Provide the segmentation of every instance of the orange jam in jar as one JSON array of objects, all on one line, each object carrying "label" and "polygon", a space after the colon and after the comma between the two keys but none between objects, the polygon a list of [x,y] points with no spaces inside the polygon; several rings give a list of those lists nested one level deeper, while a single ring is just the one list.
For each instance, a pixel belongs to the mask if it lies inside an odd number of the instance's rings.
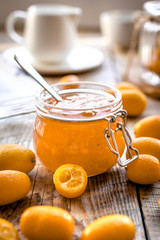
[{"label": "orange jam in jar", "polygon": [[[117,158],[115,154],[111,152],[106,142],[104,133],[106,128],[108,128],[108,122],[105,118],[108,116],[113,114],[122,109],[121,93],[118,90],[102,84],[93,83],[79,82],[76,88],[71,87],[74,83],[56,84],[52,86],[61,96],[63,100],[62,102],[57,102],[44,90],[36,100],[37,116],[35,121],[34,138],[34,145],[37,156],[43,164],[53,172],[60,166],[67,163],[73,163],[82,166],[90,177],[105,172],[116,164]],[[115,131],[115,137],[119,152],[122,154],[124,150],[124,145],[125,145],[121,131]],[[112,129],[115,129],[117,125],[117,121],[121,122],[122,120],[120,116],[115,122],[111,124]]]}]

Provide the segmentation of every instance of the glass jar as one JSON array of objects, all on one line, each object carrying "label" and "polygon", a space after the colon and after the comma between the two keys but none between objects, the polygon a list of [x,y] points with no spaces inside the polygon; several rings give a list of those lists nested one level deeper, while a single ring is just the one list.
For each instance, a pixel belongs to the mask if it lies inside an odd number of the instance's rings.
[{"label": "glass jar", "polygon": [[144,89],[145,92],[151,95],[156,97],[160,97],[160,1],[150,1],[152,2],[148,2],[144,3],[143,7],[145,11],[145,12],[148,16],[148,19],[144,24],[142,28],[140,33],[139,44],[140,59],[142,67],[141,76],[142,85]]},{"label": "glass jar", "polygon": [[[80,101],[81,106],[77,107],[72,105],[66,107],[64,101],[57,105],[56,103],[44,89],[36,100],[36,106],[37,114],[35,122],[34,137],[34,145],[37,156],[42,163],[53,172],[60,166],[67,163],[77,164],[83,167],[87,172],[88,176],[93,176],[105,172],[117,163],[117,156],[120,157],[124,151],[125,145],[125,141],[123,135],[123,131],[119,131],[121,125],[123,125],[124,119],[121,96],[120,92],[116,89],[105,85],[94,83],[81,82],[79,83],[72,83],[56,84],[52,86],[61,96],[64,100],[64,96],[70,97],[70,95],[76,97],[75,104]],[[94,97],[86,109],[85,103],[92,96]],[[99,99],[102,95],[102,102],[100,104]],[[84,97],[86,101],[82,101]]]}]

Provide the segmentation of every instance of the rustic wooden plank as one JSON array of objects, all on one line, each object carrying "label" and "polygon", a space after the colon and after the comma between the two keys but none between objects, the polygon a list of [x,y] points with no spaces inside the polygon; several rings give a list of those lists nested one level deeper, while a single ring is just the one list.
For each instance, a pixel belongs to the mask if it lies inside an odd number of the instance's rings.
[{"label": "rustic wooden plank", "polygon": [[137,200],[136,187],[131,184],[126,178],[125,173],[125,169],[120,168],[117,166],[108,172],[95,177],[89,179],[88,187],[86,191],[81,198],[71,201],[71,213],[74,217],[76,222],[76,228],[75,239],[78,239],[81,234],[82,229],[95,219],[106,215],[113,214],[118,214],[118,213],[127,215],[131,217],[135,224],[136,228],[136,238],[137,240],[141,239],[145,239],[142,223],[141,215],[139,209],[139,205]]},{"label": "rustic wooden plank", "polygon": [[[33,122],[35,114],[30,114],[28,115],[20,116],[8,119],[2,120],[0,122],[0,144],[14,143],[23,145],[27,147],[32,148],[32,140]],[[37,174],[37,171],[38,165],[37,165],[34,170],[29,173],[29,176],[31,180],[31,188],[28,194],[24,199],[14,203],[5,206],[1,206],[0,209],[0,217],[2,217],[12,222],[18,231],[21,238],[22,240],[22,236],[20,232],[19,225],[19,220],[21,215],[24,210],[30,206],[30,203],[33,195],[33,191]]]},{"label": "rustic wooden plank", "polygon": [[[160,209],[157,203],[158,198],[160,198],[160,182],[157,183],[153,185],[150,185],[145,187],[137,185],[137,194],[140,207],[142,216],[143,216],[143,220],[146,234],[147,235],[147,239],[156,240],[160,240]],[[143,115],[137,119],[132,120],[134,119],[128,121],[128,126],[130,127],[128,128],[132,130],[132,136],[134,136],[133,128],[135,123],[142,118],[147,116],[156,114],[160,114],[160,102],[157,100],[155,100],[148,98],[148,103],[147,108]]]},{"label": "rustic wooden plank", "polygon": [[148,238],[149,239],[153,239],[160,240],[160,207],[159,207],[157,202],[160,197],[160,182],[156,183],[151,186],[149,186],[143,187],[144,186],[139,187],[139,196],[141,204],[142,212],[144,216],[145,221],[146,231]]},{"label": "rustic wooden plank", "polygon": [[[158,206],[157,201],[160,196],[160,182],[150,186],[145,186],[147,187],[136,185],[137,191],[137,195],[141,212],[143,219],[147,239],[158,240],[160,239],[160,209]],[[153,99],[149,97],[147,97],[147,107],[145,111],[140,117],[133,119],[128,120],[128,126],[132,134],[132,137],[134,137],[134,133],[133,130],[134,124],[142,118],[151,115],[155,115],[160,114],[160,101],[156,99]],[[143,91],[143,85],[140,84],[140,66],[138,62],[138,56],[136,56],[133,63],[133,66],[130,73],[130,80],[141,86],[141,87]],[[123,75],[124,71],[124,67],[126,63],[126,55],[120,53],[116,55],[119,65],[119,71],[121,76]]]},{"label": "rustic wooden plank", "polygon": [[[120,213],[130,216],[133,220],[136,226],[136,240],[145,239],[145,234],[143,228],[143,221],[148,233],[148,239],[156,240],[159,239],[160,234],[158,226],[159,220],[159,209],[157,204],[157,200],[159,193],[159,183],[145,188],[133,184],[126,179],[125,170],[115,166],[111,171],[89,179],[87,189],[81,197],[72,200],[64,198],[58,194],[54,187],[52,179],[53,173],[46,169],[45,167],[38,163],[36,167],[29,175],[32,182],[32,187],[27,197],[22,200],[7,206],[0,207],[0,215],[13,223],[19,231],[19,219],[22,213],[28,206],[41,205],[52,205],[64,208],[73,214],[76,224],[73,240],[77,240],[85,226],[95,219],[107,214]],[[34,118],[34,114],[31,114],[0,121],[0,144],[7,143],[18,143],[24,145],[33,149],[32,138],[32,134]],[[109,62],[108,57],[102,67],[95,70],[91,74],[90,72],[81,74],[80,76],[82,81],[95,81],[115,85],[116,81],[115,77],[117,73],[117,68],[113,69],[114,62]],[[133,135],[133,127],[136,121],[143,117],[153,114],[160,114],[159,102],[149,98],[147,109],[142,116],[136,119],[128,120],[128,126]],[[59,76],[50,78],[50,83],[54,83],[59,80]]]},{"label": "rustic wooden plank", "polygon": [[[143,186],[136,185],[137,189],[137,194],[140,207],[143,218],[146,234],[148,239],[159,240],[160,240],[160,209],[157,203],[158,198],[160,198],[160,182],[157,183],[152,185],[151,185],[143,187]],[[160,114],[160,102],[159,100],[148,97],[147,100],[147,107],[144,113],[138,118],[132,119],[128,119],[128,126],[132,135],[133,139],[134,137],[134,132],[133,130],[135,123],[141,119],[150,115],[155,115]]]},{"label": "rustic wooden plank", "polygon": [[[40,164],[38,163],[36,167],[29,175],[32,182],[32,187],[27,197],[22,200],[7,206],[0,207],[0,215],[13,223],[19,231],[19,220],[22,213],[27,207],[35,205],[54,205],[65,209],[69,211],[75,219],[76,225],[73,239],[77,240],[85,226],[95,219],[107,214],[120,213],[130,216],[133,220],[136,226],[137,231],[136,238],[137,240],[144,239],[144,234],[142,222],[136,194],[136,188],[128,182],[125,176],[125,169],[114,167],[111,171],[89,179],[89,181],[86,192],[79,198],[71,200],[60,196],[55,189],[53,183],[53,173]],[[32,135],[34,116],[34,114],[24,116],[0,121],[0,142],[1,144],[9,142],[21,144],[32,148]],[[23,239],[22,235],[19,236]]]},{"label": "rustic wooden plank", "polygon": [[11,222],[15,227],[18,230],[20,238],[23,239],[22,235],[20,231],[19,224],[20,217],[24,210],[28,208],[30,205],[31,200],[33,195],[34,185],[37,173],[37,165],[34,170],[29,175],[31,182],[31,188],[27,196],[23,199],[11,204],[5,206],[1,206],[0,209],[0,217],[4,218]]},{"label": "rustic wooden plank", "polygon": [[[136,185],[137,191],[137,195],[141,212],[143,219],[147,239],[160,240],[160,209],[158,206],[157,201],[160,196],[160,182],[158,182],[158,183],[144,187],[142,186]],[[160,114],[160,102],[159,100],[148,97],[147,100],[147,107],[144,113],[138,118],[132,119],[128,119],[128,126],[130,130],[132,136],[134,139],[134,132],[133,130],[135,123],[141,119],[150,115],[155,115]]]}]

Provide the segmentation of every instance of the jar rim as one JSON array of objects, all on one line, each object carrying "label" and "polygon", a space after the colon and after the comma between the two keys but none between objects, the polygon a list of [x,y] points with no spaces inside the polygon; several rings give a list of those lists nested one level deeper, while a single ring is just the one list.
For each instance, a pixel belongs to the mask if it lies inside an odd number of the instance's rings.
[{"label": "jar rim", "polygon": [[[113,113],[121,107],[122,107],[122,101],[121,94],[119,90],[107,84],[98,83],[92,82],[84,82],[80,81],[82,82],[72,82],[62,83],[58,83],[51,85],[52,88],[61,95],[62,94],[70,93],[77,92],[75,93],[81,92],[82,88],[77,87],[77,88],[64,89],[59,90],[59,89],[67,86],[68,87],[76,85],[80,86],[81,85],[84,87],[91,86],[103,88],[105,88],[112,91],[113,92],[115,96],[112,94],[101,90],[92,90],[92,93],[99,92],[97,93],[100,95],[108,96],[106,95],[110,94],[113,96],[113,101],[103,106],[99,107],[94,107],[95,110],[102,109],[108,109],[108,112],[111,108]],[[41,95],[46,94],[49,98],[50,96],[45,89],[41,93],[36,96],[36,103],[37,113],[45,117],[64,121],[87,121],[84,119],[65,119],[67,118],[56,117],[51,114],[43,110],[47,108],[52,106],[48,103],[46,103],[42,98],[44,97]],[[69,108],[53,106],[52,105],[53,109],[58,110],[64,110],[69,112],[72,111],[86,111],[93,110],[93,107],[87,108]],[[92,121],[105,118],[102,115],[100,118],[88,119],[86,120],[88,121]],[[90,88],[84,88],[87,89],[83,92],[89,93]]]}]

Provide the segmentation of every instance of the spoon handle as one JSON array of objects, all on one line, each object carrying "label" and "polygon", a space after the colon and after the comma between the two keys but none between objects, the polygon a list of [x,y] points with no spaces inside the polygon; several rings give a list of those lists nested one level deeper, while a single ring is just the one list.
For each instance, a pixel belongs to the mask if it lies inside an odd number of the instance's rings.
[{"label": "spoon handle", "polygon": [[58,101],[63,101],[63,100],[58,93],[51,88],[51,87],[42,77],[32,66],[32,65],[24,60],[19,58],[19,57],[16,56],[18,55],[14,55],[14,58],[15,60],[25,73],[32,77],[35,81],[36,81],[51,95]]}]

